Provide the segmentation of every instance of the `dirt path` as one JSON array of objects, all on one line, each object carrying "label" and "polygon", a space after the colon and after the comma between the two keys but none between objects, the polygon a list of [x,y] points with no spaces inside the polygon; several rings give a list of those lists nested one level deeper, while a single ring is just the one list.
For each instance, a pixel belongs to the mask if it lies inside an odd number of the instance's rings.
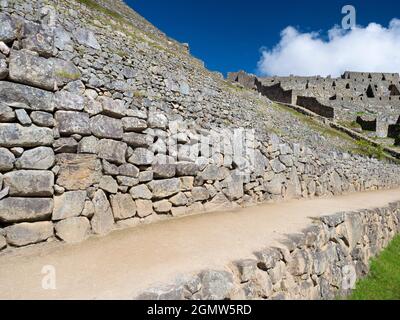
[{"label": "dirt path", "polygon": [[[67,245],[53,244],[17,250],[13,254],[0,255],[0,299],[132,299],[137,292],[158,282],[171,282],[178,274],[200,271],[206,268],[214,268],[221,269],[233,260],[251,257],[254,251],[271,245],[286,233],[294,233],[307,226],[310,222],[309,217],[331,214],[336,212],[384,206],[391,202],[400,200],[400,189],[395,190],[361,193],[325,199],[304,200],[265,205],[232,212],[215,213],[188,217],[176,220],[165,221],[157,224],[142,226],[129,230],[117,231],[106,237],[94,238],[77,245]],[[41,285],[43,276],[42,268],[47,265],[55,266],[57,290],[43,290]]]}]

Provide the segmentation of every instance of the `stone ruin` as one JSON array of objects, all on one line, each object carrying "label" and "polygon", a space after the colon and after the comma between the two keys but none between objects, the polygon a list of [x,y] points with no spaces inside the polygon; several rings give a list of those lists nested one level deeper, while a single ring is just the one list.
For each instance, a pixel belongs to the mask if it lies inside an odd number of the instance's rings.
[{"label": "stone ruin", "polygon": [[337,120],[355,129],[362,130],[372,137],[395,139],[395,145],[399,141],[400,115],[400,77],[398,73],[390,73],[346,72],[339,78],[325,77],[300,77],[296,76],[282,77],[270,77],[260,78],[242,72],[231,73],[227,76],[230,81],[239,83],[246,88],[255,90],[274,101],[301,106],[323,117]]}]

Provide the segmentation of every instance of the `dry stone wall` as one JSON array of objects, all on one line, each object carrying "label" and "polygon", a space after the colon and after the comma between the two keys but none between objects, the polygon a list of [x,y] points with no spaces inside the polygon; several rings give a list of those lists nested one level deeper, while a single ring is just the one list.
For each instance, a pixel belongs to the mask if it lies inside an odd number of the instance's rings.
[{"label": "dry stone wall", "polygon": [[357,281],[368,274],[370,259],[383,250],[400,230],[400,202],[390,204],[388,207],[350,212],[345,212],[323,217],[298,234],[289,235],[275,247],[269,247],[254,253],[254,258],[232,262],[230,266],[220,270],[205,270],[197,274],[179,276],[176,282],[168,285],[157,285],[139,294],[135,299],[158,300],[216,300],[239,299],[292,300],[330,300],[338,298],[343,298],[353,290]]},{"label": "dry stone wall", "polygon": [[284,199],[342,194],[348,192],[396,187],[400,181],[399,166],[372,159],[335,152],[320,152],[297,143],[290,143],[264,131],[258,115],[254,110],[255,100],[226,88],[226,84],[219,76],[207,71],[182,48],[165,40],[155,43],[155,32],[149,34],[126,22],[117,21],[106,13],[87,7],[78,1],[42,1],[0,0],[0,67],[0,249],[10,249],[47,241],[80,242],[92,234],[104,235],[116,229],[178,216]]}]

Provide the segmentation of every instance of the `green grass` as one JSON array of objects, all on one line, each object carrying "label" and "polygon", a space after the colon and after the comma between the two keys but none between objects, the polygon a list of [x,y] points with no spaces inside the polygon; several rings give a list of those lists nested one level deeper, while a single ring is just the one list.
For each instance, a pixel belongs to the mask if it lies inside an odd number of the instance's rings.
[{"label": "green grass", "polygon": [[124,19],[120,14],[116,12],[106,8],[100,5],[94,1],[92,0],[78,0],[76,1],[87,6],[88,8],[96,10],[114,18],[115,19],[119,21],[123,21]]},{"label": "green grass", "polygon": [[349,299],[352,300],[400,300],[400,236],[397,236],[392,242],[386,250],[381,253],[381,255],[372,261],[370,275],[366,278],[358,282],[355,290]]}]

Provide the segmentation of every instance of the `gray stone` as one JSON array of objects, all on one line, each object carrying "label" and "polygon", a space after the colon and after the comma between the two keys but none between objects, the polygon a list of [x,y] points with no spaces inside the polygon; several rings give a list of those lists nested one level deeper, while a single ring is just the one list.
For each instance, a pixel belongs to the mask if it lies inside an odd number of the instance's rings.
[{"label": "gray stone", "polygon": [[17,169],[26,169],[43,170],[47,170],[54,166],[55,162],[55,156],[54,152],[51,148],[45,147],[38,147],[24,152],[22,156],[17,160],[15,164]]},{"label": "gray stone", "polygon": [[47,112],[39,111],[32,111],[30,115],[31,118],[34,124],[35,124],[42,127],[50,127],[50,128],[54,127],[55,123],[55,121],[52,114]]},{"label": "gray stone", "polygon": [[54,174],[50,171],[41,171],[22,170],[10,172],[4,175],[4,185],[10,188],[9,194],[12,196],[19,196],[26,197],[24,196],[38,197],[42,197],[53,196]]},{"label": "gray stone", "polygon": [[118,176],[117,179],[119,185],[121,186],[128,187],[132,187],[138,185],[140,182],[138,178],[134,178],[125,176]]},{"label": "gray stone", "polygon": [[116,221],[128,219],[134,217],[136,213],[137,209],[136,210],[136,205],[132,198],[129,194],[123,194],[119,193],[115,195],[111,195],[110,200],[114,218]]},{"label": "gray stone", "polygon": [[131,164],[124,164],[120,166],[119,165],[118,172],[119,170],[119,175],[124,176],[136,178],[138,178],[140,173],[139,169],[135,166]]},{"label": "gray stone", "polygon": [[199,174],[199,176],[203,178],[205,181],[210,180],[222,180],[226,178],[227,176],[227,171],[223,168],[221,168],[213,164],[209,164],[204,171]]},{"label": "gray stone", "polygon": [[202,296],[204,300],[226,300],[230,298],[234,288],[234,284],[232,275],[228,272],[224,271],[213,271],[209,270],[211,271],[206,271],[201,274],[202,290]]},{"label": "gray stone", "polygon": [[136,200],[137,214],[140,218],[144,218],[149,216],[153,214],[153,204],[151,200]]},{"label": "gray stone", "polygon": [[275,158],[277,159],[272,160],[270,164],[274,172],[278,174],[284,172],[286,169],[286,167],[279,159]]},{"label": "gray stone", "polygon": [[121,120],[116,119],[101,115],[90,118],[90,127],[93,135],[99,138],[103,138],[114,139],[119,140],[123,138],[123,129]]},{"label": "gray stone", "polygon": [[32,121],[27,113],[24,109],[17,109],[15,112],[17,119],[20,123],[21,124],[25,126],[32,124]]},{"label": "gray stone", "polygon": [[82,45],[89,47],[96,50],[100,50],[101,48],[99,44],[93,31],[83,28],[79,28],[73,34],[77,42]]},{"label": "gray stone", "polygon": [[197,164],[189,162],[178,162],[176,166],[176,172],[177,176],[195,176],[200,172],[199,167]]},{"label": "gray stone", "polygon": [[6,79],[9,73],[8,68],[6,61],[6,60],[0,58],[0,80]]},{"label": "gray stone", "polygon": [[157,199],[161,199],[169,197],[174,195],[180,192],[181,190],[181,183],[180,179],[176,178],[172,179],[160,180],[154,180],[147,184],[153,194],[153,197]]},{"label": "gray stone", "polygon": [[157,129],[166,129],[168,125],[168,120],[166,116],[164,114],[160,113],[150,113],[148,119],[148,125],[150,128]]},{"label": "gray stone", "polygon": [[68,138],[62,138],[58,139],[54,142],[53,147],[55,153],[76,153],[78,148],[78,143],[74,138],[70,137]]},{"label": "gray stone", "polygon": [[208,200],[210,195],[209,196],[209,192],[206,188],[200,187],[194,187],[192,191],[192,197],[193,201],[203,201]]},{"label": "gray stone", "polygon": [[59,25],[55,28],[54,33],[54,46],[60,50],[64,51],[68,51],[72,52],[74,48],[74,46],[70,33],[69,33],[60,25]]},{"label": "gray stone", "polygon": [[[10,188],[8,187],[6,187],[0,191],[0,200],[1,200],[8,196]],[[2,180],[1,183],[2,185]]]},{"label": "gray stone", "polygon": [[6,43],[9,43],[16,39],[18,35],[17,30],[17,26],[16,21],[7,13],[3,12],[1,13],[0,14],[0,23],[1,27],[0,32],[0,41],[2,41]]},{"label": "gray stone", "polygon": [[127,112],[127,108],[125,104],[122,100],[114,100],[110,98],[102,96],[97,100],[102,103],[103,114],[111,117],[121,119],[125,116]]},{"label": "gray stone", "polygon": [[77,134],[87,136],[91,134],[89,118],[88,114],[83,112],[67,111],[56,111],[55,116],[56,124],[61,135],[70,135]]},{"label": "gray stone", "polygon": [[6,238],[4,236],[0,235],[0,251],[7,247],[7,245]]},{"label": "gray stone", "polygon": [[156,213],[162,214],[166,214],[170,212],[172,208],[172,204],[167,200],[163,200],[153,203],[153,206]]},{"label": "gray stone", "polygon": [[256,274],[257,268],[257,262],[258,261],[249,259],[247,260],[242,260],[237,262],[236,265],[238,269],[240,276],[241,283],[245,283],[248,282],[254,278]]},{"label": "gray stone", "polygon": [[83,241],[87,239],[89,235],[90,231],[90,224],[89,220],[85,217],[74,217],[58,222],[55,226],[56,235],[62,240],[68,243],[78,243]]},{"label": "gray stone", "polygon": [[130,193],[133,199],[140,199],[151,200],[153,196],[151,192],[147,186],[145,185],[139,185],[134,187],[133,187],[130,189]]},{"label": "gray stone", "polygon": [[107,192],[112,194],[116,194],[118,191],[118,185],[114,178],[113,178],[110,176],[102,176],[100,180],[99,188]]},{"label": "gray stone", "polygon": [[78,217],[82,212],[84,207],[87,194],[86,191],[73,191],[69,192],[66,192],[59,196],[54,196],[54,208],[52,218],[53,221],[62,220],[73,217]]},{"label": "gray stone", "polygon": [[9,150],[4,148],[0,148],[0,172],[6,172],[11,170],[14,168],[15,158],[14,154],[9,151]]},{"label": "gray stone", "polygon": [[131,157],[129,158],[128,162],[138,166],[148,166],[152,164],[154,159],[154,153],[146,149],[142,148],[139,148],[135,149]]},{"label": "gray stone", "polygon": [[88,200],[86,200],[84,205],[83,212],[82,210],[81,216],[87,217],[87,218],[91,219],[93,217],[94,213],[94,206],[92,201]]},{"label": "gray stone", "polygon": [[241,176],[239,172],[235,171],[233,171],[228,177],[228,178],[224,180],[223,185],[227,187],[223,190],[224,194],[228,197],[228,199],[232,201],[237,200],[243,197],[244,193],[243,182],[243,176]]},{"label": "gray stone", "polygon": [[[12,108],[8,106],[1,102],[0,103],[0,122],[2,123],[9,122],[13,122],[15,119],[15,113]],[[1,85],[1,81],[0,83]]]},{"label": "gray stone", "polygon": [[77,153],[96,154],[98,153],[99,140],[96,137],[92,136],[88,136],[90,137],[83,137],[79,142],[77,151],[79,152]]},{"label": "gray stone", "polygon": [[54,235],[53,224],[50,222],[36,222],[34,223],[26,223],[16,224],[12,226],[6,228],[6,237],[8,244],[18,247],[25,246],[31,244],[39,243],[45,241]]},{"label": "gray stone", "polygon": [[147,122],[144,120],[133,117],[126,117],[122,119],[122,122],[123,128],[125,132],[142,132],[147,129]]},{"label": "gray stone", "polygon": [[154,179],[154,172],[152,171],[144,171],[139,173],[139,180],[141,183],[148,182],[149,182]]},{"label": "gray stone", "polygon": [[281,195],[282,193],[283,183],[285,182],[286,178],[282,175],[275,175],[271,181],[264,184],[265,191],[273,195]]},{"label": "gray stone", "polygon": [[103,190],[98,190],[95,194],[93,199],[94,211],[94,215],[91,221],[92,228],[95,234],[104,235],[109,233],[112,231],[114,224],[114,219],[111,207],[106,195]]},{"label": "gray stone", "polygon": [[122,164],[126,163],[126,156],[128,147],[126,143],[121,142],[107,139],[103,139],[99,141],[98,150],[98,157],[102,159],[106,160],[112,163],[118,164]]},{"label": "gray stone", "polygon": [[105,160],[102,160],[103,166],[103,173],[107,175],[116,176],[119,174],[119,169],[117,165],[112,164]]},{"label": "gray stone", "polygon": [[54,98],[55,107],[57,110],[76,111],[82,111],[84,108],[84,99],[82,96],[63,90],[65,91],[59,91],[55,93]]},{"label": "gray stone", "polygon": [[169,199],[169,201],[175,206],[184,206],[188,204],[188,200],[186,196],[183,192],[181,192]]},{"label": "gray stone", "polygon": [[47,26],[44,24],[41,25],[36,23],[29,22],[25,24],[23,30],[24,34],[24,38],[22,41],[22,47],[28,50],[33,51],[44,57],[50,57],[53,55],[54,47],[54,32],[52,28]]},{"label": "gray stone", "polygon": [[9,76],[11,80],[24,84],[47,90],[54,90],[58,87],[61,87],[71,81],[78,79],[80,76],[79,70],[70,62],[55,58],[45,59],[34,54],[30,51],[24,50],[17,51],[13,50],[10,55],[9,70]]},{"label": "gray stone", "polygon": [[139,294],[135,299],[136,300],[161,301],[176,301],[183,300],[183,295],[184,291],[182,286],[170,285],[165,285],[167,286],[162,286],[151,288]]},{"label": "gray stone", "polygon": [[99,183],[102,173],[102,166],[100,160],[99,161],[95,155],[71,154],[60,154],[56,156],[57,164],[61,168],[57,176],[57,184],[68,190],[74,191],[75,190],[85,190],[95,184]]},{"label": "gray stone", "polygon": [[128,133],[124,133],[123,136],[123,141],[127,143],[130,147],[137,148],[142,147],[147,148],[151,146],[153,142],[153,140],[151,136],[144,134],[143,134],[132,132]]},{"label": "gray stone", "polygon": [[43,90],[21,84],[3,81],[0,81],[0,101],[11,106],[15,104],[20,105],[22,104],[25,108],[29,110],[40,111],[45,111],[52,112],[54,109],[54,97],[53,93]]},{"label": "gray stone", "polygon": [[288,267],[289,272],[294,276],[301,276],[310,272],[312,267],[311,263],[310,258],[307,253],[303,250],[296,250],[292,255],[292,260],[289,262]]},{"label": "gray stone", "polygon": [[277,249],[267,248],[263,250],[255,253],[258,259],[258,267],[262,270],[266,271],[275,267],[277,262],[280,261],[282,257],[280,252]]},{"label": "gray stone", "polygon": [[31,222],[43,220],[46,220],[50,217],[53,210],[53,199],[47,198],[17,198],[9,197],[0,201],[0,221],[7,223],[27,222]]},{"label": "gray stone", "polygon": [[155,178],[160,179],[170,178],[175,177],[176,171],[176,165],[172,164],[164,164],[155,163],[152,167],[153,173]]},{"label": "gray stone", "polygon": [[46,146],[51,146],[54,140],[53,136],[53,132],[50,128],[45,128],[37,127],[33,125],[29,127],[25,127],[18,124],[6,124],[0,123],[0,146],[9,147],[27,147]]}]

